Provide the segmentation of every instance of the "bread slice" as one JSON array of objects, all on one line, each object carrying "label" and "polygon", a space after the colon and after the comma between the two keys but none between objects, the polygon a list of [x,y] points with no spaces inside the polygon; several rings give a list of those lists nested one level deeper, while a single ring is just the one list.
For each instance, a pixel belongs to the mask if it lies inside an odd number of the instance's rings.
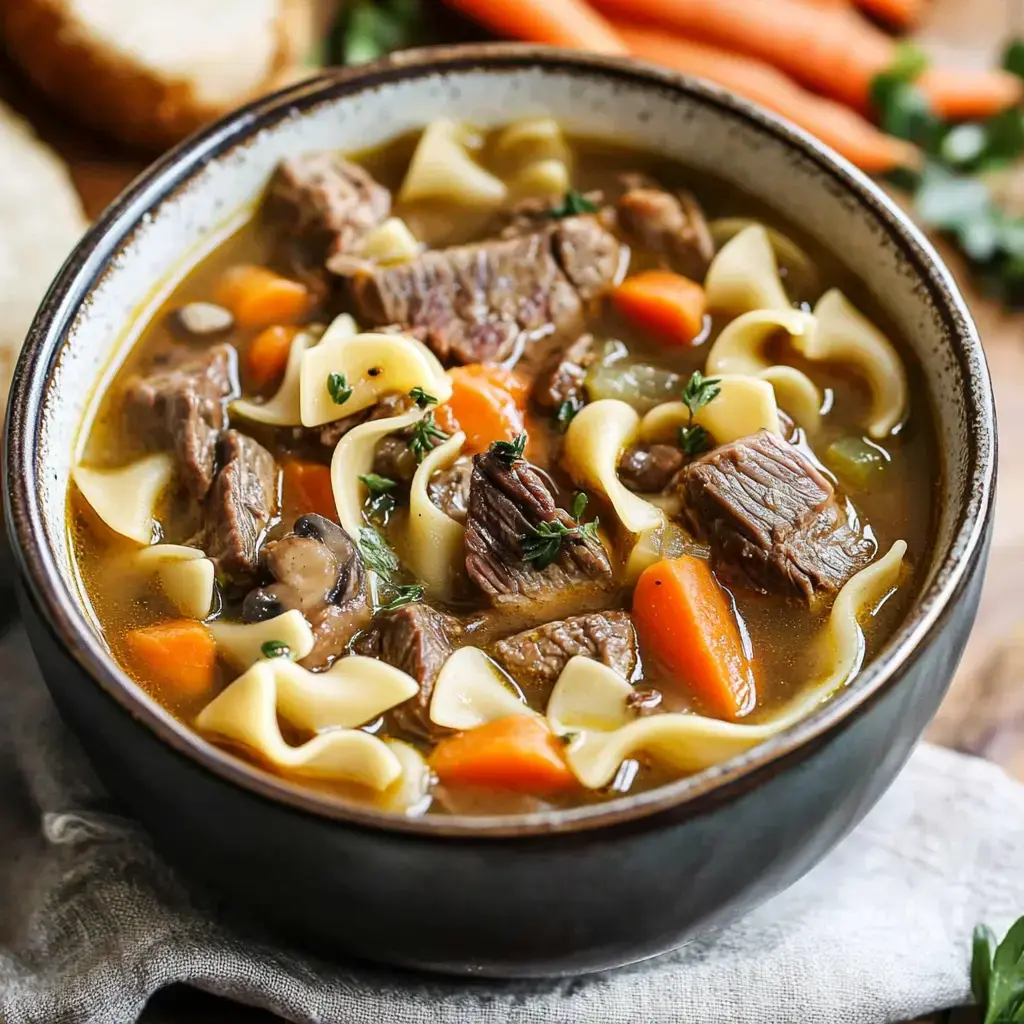
[{"label": "bread slice", "polygon": [[13,368],[38,305],[52,279],[88,225],[66,167],[57,155],[37,138],[29,125],[8,108],[0,103],[0,287],[0,412],[5,408]]},{"label": "bread slice", "polygon": [[235,106],[294,78],[323,23],[325,4],[320,0],[0,0],[0,31],[12,59],[50,99],[75,113],[80,120],[132,145],[156,152],[182,139],[198,127]]}]

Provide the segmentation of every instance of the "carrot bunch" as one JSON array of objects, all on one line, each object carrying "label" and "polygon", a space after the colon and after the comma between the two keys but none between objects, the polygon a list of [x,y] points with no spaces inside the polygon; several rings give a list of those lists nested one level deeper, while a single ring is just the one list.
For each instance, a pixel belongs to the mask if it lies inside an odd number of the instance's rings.
[{"label": "carrot bunch", "polygon": [[[823,140],[866,172],[881,173],[918,163],[915,147],[873,124],[872,86],[876,79],[898,63],[900,42],[863,15],[896,30],[911,29],[923,13],[925,0],[608,0],[446,0],[452,6],[499,35],[609,54],[629,54],[711,81],[771,109]],[[1021,101],[1023,83],[1019,77],[1002,70],[967,71],[935,67],[924,69],[914,81],[935,116],[948,120],[985,119]]]}]

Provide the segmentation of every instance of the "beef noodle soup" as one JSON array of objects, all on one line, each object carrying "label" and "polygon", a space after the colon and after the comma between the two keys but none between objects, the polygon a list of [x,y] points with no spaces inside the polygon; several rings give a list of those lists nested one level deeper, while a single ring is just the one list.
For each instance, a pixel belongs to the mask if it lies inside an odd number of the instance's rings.
[{"label": "beef noodle soup", "polygon": [[914,359],[839,262],[748,197],[650,154],[566,136],[551,119],[530,119],[487,133],[445,120],[369,154],[297,153],[276,169],[257,217],[187,276],[151,323],[105,395],[86,442],[69,499],[70,528],[85,594],[117,663],[158,701],[205,737],[270,771],[393,813],[515,813],[578,805],[650,788],[730,758],[770,738],[852,681],[905,614],[930,542],[938,476],[930,414]]}]

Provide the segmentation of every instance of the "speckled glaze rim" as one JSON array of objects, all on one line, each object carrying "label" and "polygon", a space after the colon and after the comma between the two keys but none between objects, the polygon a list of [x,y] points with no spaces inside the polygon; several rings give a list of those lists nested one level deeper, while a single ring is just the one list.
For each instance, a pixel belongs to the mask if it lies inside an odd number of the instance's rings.
[{"label": "speckled glaze rim", "polygon": [[[992,511],[996,454],[995,411],[988,371],[977,331],[951,276],[928,241],[884,193],[846,161],[801,130],[712,85],[636,61],[516,44],[485,44],[406,51],[366,67],[331,71],[252,103],[185,141],[150,167],[106,210],[72,253],[47,294],[29,334],[15,376],[6,424],[6,512],[14,551],[28,594],[68,653],[103,690],[164,743],[234,785],[297,810],[348,824],[436,839],[543,836],[625,824],[663,812],[690,818],[741,795],[807,756],[866,709],[887,688],[896,684],[919,652],[942,629],[975,562],[983,556],[986,526]],[[116,667],[93,630],[76,597],[65,588],[46,534],[35,481],[41,473],[40,413],[65,334],[110,261],[146,214],[175,192],[206,162],[217,159],[262,129],[316,107],[389,82],[446,72],[522,70],[539,66],[556,72],[609,78],[670,93],[721,110],[754,132],[784,143],[852,195],[898,247],[941,314],[966,383],[969,489],[954,526],[950,549],[908,618],[854,684],[784,733],[721,765],[650,791],[606,803],[532,815],[407,818],[362,808],[272,775],[210,744],[170,715]]]}]

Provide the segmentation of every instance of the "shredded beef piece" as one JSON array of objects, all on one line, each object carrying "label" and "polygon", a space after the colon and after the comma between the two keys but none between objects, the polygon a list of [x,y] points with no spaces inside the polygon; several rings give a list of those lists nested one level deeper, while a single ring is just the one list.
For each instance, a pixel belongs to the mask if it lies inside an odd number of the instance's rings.
[{"label": "shredded beef piece", "polygon": [[536,378],[533,391],[534,400],[543,409],[554,413],[567,400],[577,409],[585,403],[585,382],[587,370],[597,357],[593,336],[589,333],[581,336],[552,360],[552,365]]},{"label": "shredded beef piece", "polygon": [[716,449],[690,465],[677,477],[688,525],[711,545],[716,570],[725,580],[765,593],[793,594],[809,601],[821,595],[834,595],[847,580],[873,558],[874,545],[838,498],[831,484],[796,447],[765,430]]},{"label": "shredded beef piece", "polygon": [[568,613],[593,610],[605,602],[614,584],[609,558],[600,540],[576,535],[564,537],[556,561],[540,570],[523,558],[522,538],[532,534],[539,523],[560,521],[569,529],[576,525],[567,511],[557,508],[546,482],[525,460],[517,460],[510,466],[492,451],[474,457],[466,526],[467,575],[478,585],[490,603],[533,622],[544,622]]},{"label": "shredded beef piece", "polygon": [[367,422],[400,415],[412,407],[413,401],[407,395],[397,394],[384,395],[373,407],[313,429],[317,434],[321,444],[329,448],[333,449],[345,434],[355,427]]},{"label": "shredded beef piece", "polygon": [[143,439],[154,449],[173,449],[182,482],[192,498],[200,501],[207,493],[213,479],[217,439],[227,425],[226,401],[238,393],[236,352],[229,344],[218,344],[198,354],[190,350],[177,350],[164,357],[147,373],[138,375],[129,381],[124,391],[124,407],[129,433]]},{"label": "shredded beef piece", "polygon": [[536,629],[523,632],[501,641],[495,647],[495,655],[511,675],[523,685],[553,686],[570,659],[577,655],[593,658],[613,669],[627,680],[631,679],[637,664],[637,642],[630,615],[623,611],[607,611],[571,617],[562,621],[548,623]]},{"label": "shredded beef piece", "polygon": [[299,517],[290,533],[265,547],[264,566],[273,582],[249,592],[243,604],[243,618],[249,622],[261,621],[294,609],[301,611],[312,627],[315,641],[313,650],[301,663],[308,668],[324,667],[343,653],[352,637],[370,622],[372,615],[362,560],[355,544],[342,527],[320,515],[312,513]]},{"label": "shredded beef piece", "polygon": [[375,268],[355,276],[351,287],[362,321],[373,324],[401,323],[422,334],[441,360],[458,363],[499,362],[511,355],[521,335],[534,335],[545,330],[570,331],[581,323],[583,303],[614,282],[621,260],[621,245],[592,216],[555,221],[532,233],[424,253],[415,259],[392,266]]},{"label": "shredded beef piece", "polygon": [[323,268],[335,258],[356,251],[366,235],[387,218],[391,208],[391,193],[374,180],[366,170],[333,152],[318,152],[287,159],[280,163],[270,183],[264,210],[268,222],[275,227],[285,262],[304,279],[324,289]]},{"label": "shredded beef piece", "polygon": [[462,635],[462,626],[457,619],[424,603],[414,603],[378,615],[372,627],[357,643],[357,652],[378,658],[412,676],[421,686],[416,696],[389,712],[389,717],[400,729],[422,737],[434,739],[447,731],[430,721],[429,709],[436,678]]},{"label": "shredded beef piece", "polygon": [[205,524],[199,538],[193,540],[194,546],[201,547],[214,562],[219,573],[230,577],[232,589],[249,584],[257,568],[260,542],[276,511],[277,469],[273,456],[253,439],[235,430],[229,430],[223,435],[219,448],[219,468],[209,492],[204,508]]},{"label": "shredded beef piece", "polygon": [[714,252],[714,245],[702,209],[692,195],[685,191],[670,192],[648,183],[633,178],[626,182],[627,190],[618,201],[617,207],[619,222],[624,231],[640,246],[646,249],[665,254],[680,272],[697,281],[703,281]]},{"label": "shredded beef piece", "polygon": [[681,450],[673,446],[662,444],[653,444],[648,446],[640,446],[626,450],[620,459],[618,470],[620,480],[630,490],[641,493],[656,493],[664,490],[684,464],[685,459]]}]

